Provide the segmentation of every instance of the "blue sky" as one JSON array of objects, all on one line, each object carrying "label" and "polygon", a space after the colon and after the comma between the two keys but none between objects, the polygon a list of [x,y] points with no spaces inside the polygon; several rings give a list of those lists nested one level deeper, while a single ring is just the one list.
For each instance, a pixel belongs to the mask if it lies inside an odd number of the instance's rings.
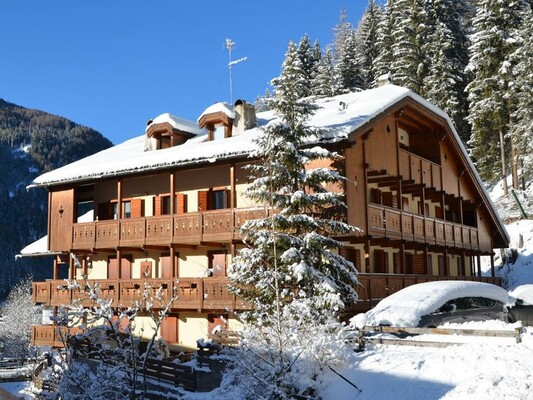
[{"label": "blue sky", "polygon": [[333,41],[332,29],[338,21],[340,10],[345,8],[350,22],[356,24],[366,6],[365,0],[330,0],[326,1],[286,0],[223,2],[219,1],[187,2],[164,0],[143,1],[133,0],[53,1],[5,0],[0,7],[0,98],[30,108],[35,108],[60,115],[99,131],[116,144],[143,133],[146,121],[166,111],[195,121],[205,108],[217,101],[229,101],[228,53],[224,41],[229,37],[236,43],[232,53],[234,60],[245,56],[247,60],[233,67],[233,99],[242,98],[251,101],[265,92],[270,79],[278,75],[289,40],[297,41],[307,32],[313,42],[317,38],[323,47]]}]

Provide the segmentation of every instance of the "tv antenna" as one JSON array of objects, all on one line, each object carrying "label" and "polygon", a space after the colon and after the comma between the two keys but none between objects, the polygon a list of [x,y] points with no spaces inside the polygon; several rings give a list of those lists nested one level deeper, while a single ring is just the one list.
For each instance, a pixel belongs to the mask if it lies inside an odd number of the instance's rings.
[{"label": "tv antenna", "polygon": [[230,104],[234,103],[233,102],[233,90],[232,85],[233,87],[232,76],[232,70],[233,66],[241,62],[245,61],[248,57],[243,57],[236,60],[232,60],[232,49],[235,44],[230,38],[226,38],[226,47],[228,50],[229,59],[228,63],[229,73],[229,78],[230,100]]}]

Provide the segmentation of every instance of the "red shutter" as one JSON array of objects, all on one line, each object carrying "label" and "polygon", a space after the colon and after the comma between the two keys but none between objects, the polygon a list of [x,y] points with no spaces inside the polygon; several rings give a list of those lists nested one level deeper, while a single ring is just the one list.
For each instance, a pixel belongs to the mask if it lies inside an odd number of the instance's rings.
[{"label": "red shutter", "polygon": [[131,217],[134,218],[139,218],[143,216],[143,200],[139,198],[135,198],[131,200]]},{"label": "red shutter", "polygon": [[198,191],[198,211],[207,211],[209,208],[209,191]]},{"label": "red shutter", "polygon": [[[161,278],[172,278],[174,275],[172,269],[170,254],[169,256],[167,252],[166,254],[161,255]],[[178,270],[178,267],[179,253],[176,253],[175,260],[174,262],[177,270]]]},{"label": "red shutter", "polygon": [[129,254],[128,256],[123,256],[121,260],[121,264],[120,268],[121,270],[120,278],[123,279],[131,279],[131,270],[132,258]]},{"label": "red shutter", "polygon": [[208,255],[208,266],[212,273],[212,276],[222,277],[226,277],[226,253],[221,253],[209,252]]},{"label": "red shutter", "polygon": [[424,255],[422,254],[416,254],[412,256],[412,272],[415,274],[423,275],[427,274],[426,267],[424,263]]},{"label": "red shutter", "polygon": [[161,327],[160,333],[163,339],[168,343],[178,343],[178,316],[166,316],[162,322]]},{"label": "red shutter", "polygon": [[118,261],[116,257],[111,258],[111,256],[108,260],[108,266],[107,279],[113,280],[118,279],[119,279],[118,266]]},{"label": "red shutter", "polygon": [[160,195],[154,197],[154,216],[158,216],[162,215],[162,199]]},{"label": "red shutter", "polygon": [[177,203],[177,207],[176,211],[178,215],[179,214],[187,213],[187,195],[185,194],[179,193],[176,195]]}]

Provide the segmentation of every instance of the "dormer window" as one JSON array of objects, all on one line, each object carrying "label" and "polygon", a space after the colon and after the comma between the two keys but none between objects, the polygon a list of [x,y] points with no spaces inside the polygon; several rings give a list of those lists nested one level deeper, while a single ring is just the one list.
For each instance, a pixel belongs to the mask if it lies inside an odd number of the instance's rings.
[{"label": "dormer window", "polygon": [[205,133],[205,131],[197,127],[194,122],[185,120],[168,113],[165,113],[148,122],[146,130],[146,135],[147,145],[145,146],[145,150],[167,149],[185,143],[188,139],[200,134]]},{"label": "dormer window", "polygon": [[216,103],[205,110],[198,120],[199,127],[208,129],[208,140],[212,141],[217,140],[221,140],[232,136],[232,132],[233,122],[235,118],[235,114],[231,106],[226,103]]}]

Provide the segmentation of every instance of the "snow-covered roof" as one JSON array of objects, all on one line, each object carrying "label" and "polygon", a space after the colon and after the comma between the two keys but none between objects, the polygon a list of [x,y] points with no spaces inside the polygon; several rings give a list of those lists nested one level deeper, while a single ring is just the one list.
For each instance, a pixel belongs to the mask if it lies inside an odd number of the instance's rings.
[{"label": "snow-covered roof", "polygon": [[205,109],[198,119],[198,122],[204,116],[206,115],[220,112],[224,114],[228,117],[232,119],[236,118],[235,117],[235,113],[232,107],[228,103],[224,102],[218,102],[214,104]]},{"label": "snow-covered roof", "polygon": [[195,122],[184,119],[174,115],[170,113],[163,113],[153,119],[151,123],[146,126],[146,131],[155,124],[163,123],[167,122],[174,128],[178,130],[190,133],[197,135],[206,134],[205,130],[198,127],[198,126]]},{"label": "snow-covered roof", "polygon": [[58,253],[53,253],[48,250],[48,236],[46,235],[39,239],[23,248],[20,252],[15,258],[25,257],[29,257],[46,256],[57,254]]},{"label": "snow-covered roof", "polygon": [[[257,114],[258,127],[246,131],[241,135],[218,141],[208,141],[206,132],[178,146],[150,152],[144,152],[145,135],[134,138],[73,163],[46,173],[36,178],[31,186],[45,186],[110,177],[198,163],[204,163],[241,156],[246,157],[254,148],[253,140],[262,131],[258,128],[278,118],[272,111]],[[361,92],[344,94],[330,98],[320,99],[316,103],[320,108],[309,120],[308,124],[323,129],[322,140],[332,141],[345,139],[352,132],[397,102],[408,96],[414,96],[408,89],[392,85],[386,85],[382,87]],[[205,110],[211,112],[220,108],[223,103],[218,103]],[[345,106],[340,106],[341,101]]]},{"label": "snow-covered roof", "polygon": [[421,317],[435,311],[450,300],[463,297],[483,297],[499,301],[505,304],[509,304],[509,297],[506,290],[498,286],[488,283],[469,281],[436,281],[412,285],[392,294],[379,302],[376,307],[366,313],[364,322],[360,316],[355,320],[358,325],[362,323],[369,325],[388,325],[404,327],[416,327]]},{"label": "snow-covered roof", "polygon": [[[261,131],[261,127],[278,118],[272,111],[257,114],[257,127],[247,130],[243,134],[218,141],[208,141],[205,132],[179,146],[150,152],[144,152],[145,136],[137,137],[68,165],[37,177],[31,186],[45,186],[110,177],[173,167],[213,162],[220,160],[247,156],[254,148],[253,140]],[[457,144],[471,170],[500,228],[507,241],[509,240],[505,227],[494,207],[487,192],[456,131],[448,115],[442,110],[408,89],[391,84],[387,84],[377,88],[359,92],[345,94],[317,100],[318,111],[308,119],[308,125],[323,129],[319,140],[332,142],[342,140],[369,121],[404,99],[409,98],[446,120]],[[202,115],[222,111],[233,118],[234,114],[233,109],[226,103],[216,103],[206,109]]]}]

